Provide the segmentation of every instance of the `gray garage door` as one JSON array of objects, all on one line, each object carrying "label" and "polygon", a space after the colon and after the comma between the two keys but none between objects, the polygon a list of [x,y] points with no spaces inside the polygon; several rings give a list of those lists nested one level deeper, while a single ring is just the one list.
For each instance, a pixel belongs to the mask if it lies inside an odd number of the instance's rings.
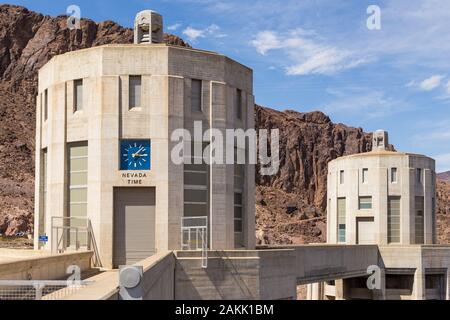
[{"label": "gray garage door", "polygon": [[146,188],[114,188],[114,219],[113,262],[115,268],[121,265],[125,265],[132,264],[148,257],[155,253],[155,188],[150,187]]}]

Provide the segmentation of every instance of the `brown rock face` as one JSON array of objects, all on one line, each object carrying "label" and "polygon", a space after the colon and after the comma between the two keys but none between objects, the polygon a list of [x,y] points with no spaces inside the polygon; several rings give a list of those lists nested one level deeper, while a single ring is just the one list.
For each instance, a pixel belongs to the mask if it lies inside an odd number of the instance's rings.
[{"label": "brown rock face", "polygon": [[439,179],[437,179],[436,200],[437,198],[437,224],[438,232],[437,237],[438,243],[443,244],[450,244],[450,182]]},{"label": "brown rock face", "polygon": [[[23,7],[10,5],[0,5],[0,234],[12,235],[24,231],[32,231],[32,222],[34,187],[35,98],[37,94],[37,71],[54,56],[70,51],[112,43],[133,43],[133,30],[122,27],[111,21],[96,23],[90,20],[82,19],[80,30],[70,30],[66,28],[67,16],[51,17],[32,12]],[[175,45],[188,46],[183,40],[173,35],[166,34],[165,39],[167,43]]]}]

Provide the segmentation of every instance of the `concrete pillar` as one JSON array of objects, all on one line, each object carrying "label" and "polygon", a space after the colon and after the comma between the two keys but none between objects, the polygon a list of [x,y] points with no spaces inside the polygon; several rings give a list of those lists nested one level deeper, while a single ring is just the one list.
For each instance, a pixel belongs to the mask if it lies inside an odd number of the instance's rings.
[{"label": "concrete pillar", "polygon": [[53,217],[62,217],[66,216],[67,208],[66,202],[67,196],[67,160],[66,137],[66,112],[64,112],[66,103],[66,96],[65,83],[60,83],[48,89],[48,100],[49,104],[48,109],[48,136],[49,140],[48,147],[48,186],[47,191],[48,195],[47,199],[48,201],[46,219],[46,226],[47,234],[50,235],[48,244],[45,247],[46,250],[51,250],[52,246],[57,244],[52,242],[56,240],[56,233],[52,235],[51,222]]},{"label": "concrete pillar", "polygon": [[[245,210],[244,225],[245,229],[244,236],[244,244],[247,249],[254,249],[256,244],[255,227],[255,177],[255,173],[256,165],[249,163],[246,164],[245,181]],[[254,108],[255,104],[253,95],[247,95],[246,106],[247,106],[246,111],[248,110],[247,115],[247,128],[254,128],[255,124]],[[256,153],[256,145],[254,148]],[[251,147],[250,149],[247,153],[251,151]]]},{"label": "concrete pillar", "polygon": [[335,299],[338,300],[345,300],[344,283],[344,279],[337,279],[339,280],[335,280]]},{"label": "concrete pillar", "polygon": [[[172,164],[170,156],[170,144],[168,140],[172,132],[170,132],[172,121],[176,121],[174,126],[181,123],[171,116],[171,112],[180,112],[180,100],[183,94],[175,91],[183,90],[183,81],[174,77],[170,77],[163,75],[152,75],[148,82],[148,91],[143,91],[143,97],[147,94],[149,113],[150,133],[152,150],[163,150],[168,152],[152,152],[152,168],[151,172],[158,172],[158,177],[155,176],[154,184],[156,188],[156,214],[155,218],[156,224],[156,236],[155,238],[156,250],[161,251],[172,249],[178,249],[181,247],[169,247],[169,243],[177,245],[180,240],[180,225],[181,221],[176,221],[179,213],[169,210],[169,204],[172,199],[171,205],[180,211],[180,206],[176,205],[177,201],[182,201],[183,197],[180,193],[176,198],[167,192],[169,184],[173,183],[169,175],[169,169]],[[181,183],[175,191],[182,192],[182,178]],[[183,166],[179,166],[173,170],[183,170]],[[180,177],[180,173],[176,174],[173,172],[176,177]]]},{"label": "concrete pillar", "polygon": [[335,244],[338,242],[337,231],[337,171],[331,171],[330,169],[327,182],[328,186],[328,191],[327,198],[328,196],[327,215],[327,243],[331,244]]},{"label": "concrete pillar", "polygon": [[410,168],[409,173],[409,193],[408,191],[409,199],[409,212],[406,212],[407,215],[409,215],[410,222],[408,226],[407,225],[409,232],[409,242],[402,244],[415,244],[415,193],[416,195],[415,186],[416,186],[415,181],[416,177],[415,174],[415,170],[414,168]]},{"label": "concrete pillar", "polygon": [[313,284],[307,284],[307,295],[306,299],[308,300],[312,300],[312,290],[313,290],[312,288]]},{"label": "concrete pillar", "polygon": [[378,170],[377,183],[379,188],[375,189],[379,191],[375,196],[376,198],[374,199],[376,207],[374,207],[374,221],[376,228],[377,232],[376,237],[376,242],[380,245],[387,245],[387,211],[388,203],[387,205],[388,197],[388,168],[379,168]]},{"label": "concrete pillar", "polygon": [[[360,178],[358,169],[349,169],[344,172],[345,176],[344,181],[344,186],[340,186],[348,190],[345,194],[347,195],[346,202],[346,244],[357,244],[357,230],[355,213],[359,210],[359,183]],[[351,183],[356,182],[358,183]]]},{"label": "concrete pillar", "polygon": [[446,275],[446,300],[450,300],[450,268],[447,268]]},{"label": "concrete pillar", "polygon": [[424,169],[423,187],[424,197],[424,244],[433,244],[433,234],[432,211],[432,198],[435,197],[434,192],[435,188],[432,184],[432,173],[430,169]]},{"label": "concrete pillar", "polygon": [[307,300],[323,300],[323,291],[324,287],[322,282],[318,283],[307,284]]},{"label": "concrete pillar", "polygon": [[[233,175],[227,175],[227,168],[226,164],[210,164],[210,217],[211,241],[210,248],[216,250],[227,249],[226,231],[227,225],[227,217],[226,213],[230,203],[227,204],[226,194],[227,184],[232,183]],[[211,85],[211,96],[212,98],[210,110],[210,118],[211,119],[210,127],[221,131],[225,137],[225,130],[227,108],[228,92],[226,84],[222,83],[214,82]]]},{"label": "concrete pillar", "polygon": [[420,268],[417,268],[414,277],[413,293],[412,295],[413,300],[424,300],[426,299],[425,274],[424,270]]},{"label": "concrete pillar", "polygon": [[414,203],[411,202],[414,194],[409,193],[414,190],[410,185],[410,179],[415,177],[413,175],[411,178],[411,169],[407,168],[402,168],[400,174],[398,183],[400,183],[400,188],[402,196],[401,199],[400,213],[401,235],[401,244],[406,245],[411,244],[411,226],[413,223],[413,215],[411,214],[413,207],[410,206]]},{"label": "concrete pillar", "polygon": [[[174,164],[171,159],[171,152],[173,148],[179,142],[172,142],[168,140],[168,160],[167,164],[168,168],[168,196],[167,200],[168,214],[168,234],[173,236],[168,236],[168,248],[172,250],[177,250],[181,249],[181,219],[184,211],[179,209],[184,207],[184,166]],[[185,98],[184,79],[179,77],[170,76],[168,80],[169,82],[169,94],[168,109],[169,117],[168,131],[169,139],[173,131],[184,127],[184,104]]]},{"label": "concrete pillar", "polygon": [[376,300],[386,300],[386,276],[385,269],[381,269],[379,289],[374,289],[373,292],[373,299]]},{"label": "concrete pillar", "polygon": [[85,88],[83,98],[86,109],[89,113],[88,160],[88,206],[87,217],[91,220],[94,237],[100,252],[103,265],[108,268],[112,268],[113,250],[113,187],[116,176],[110,172],[115,172],[119,166],[117,154],[119,146],[119,76],[105,76],[83,80]]},{"label": "concrete pillar", "polygon": [[42,205],[43,188],[42,183],[42,175],[41,171],[42,161],[41,157],[42,155],[42,145],[41,141],[42,127],[42,93],[36,97],[36,126],[35,159],[35,192],[34,225],[34,249],[37,250],[39,249],[39,242],[38,240],[40,227],[39,218],[39,213],[43,210]]}]

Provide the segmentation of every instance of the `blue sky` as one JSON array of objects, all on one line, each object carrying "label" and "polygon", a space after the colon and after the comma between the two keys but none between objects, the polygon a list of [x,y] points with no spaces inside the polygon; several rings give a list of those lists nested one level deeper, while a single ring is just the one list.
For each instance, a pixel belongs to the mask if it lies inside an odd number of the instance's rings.
[{"label": "blue sky", "polygon": [[[24,5],[32,10],[52,15],[64,14],[68,5],[75,4],[81,8],[82,17],[100,21],[110,19],[128,27],[132,26],[135,14],[142,9],[154,9],[164,16],[165,31],[181,36],[195,47],[220,52],[254,69],[254,90],[257,103],[280,110],[291,109],[299,111],[321,110],[328,114],[333,121],[363,128],[367,132],[379,129],[389,130],[391,142],[400,150],[426,154],[437,159],[437,171],[450,170],[450,1],[446,0],[338,0],[225,0],[163,0],[155,1],[133,0],[122,1],[78,0],[37,0],[31,1],[9,1],[9,3]],[[373,4],[381,8],[381,30],[368,30],[366,22],[369,17],[366,9]]]}]

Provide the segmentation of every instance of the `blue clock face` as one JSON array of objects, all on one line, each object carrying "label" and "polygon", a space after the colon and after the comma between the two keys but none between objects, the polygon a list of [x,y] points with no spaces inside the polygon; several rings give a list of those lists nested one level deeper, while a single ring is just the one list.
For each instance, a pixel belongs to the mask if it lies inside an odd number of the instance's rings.
[{"label": "blue clock face", "polygon": [[151,166],[151,159],[150,155],[151,151],[151,145],[150,140],[145,140],[123,139],[120,144],[120,170],[150,170]]}]

